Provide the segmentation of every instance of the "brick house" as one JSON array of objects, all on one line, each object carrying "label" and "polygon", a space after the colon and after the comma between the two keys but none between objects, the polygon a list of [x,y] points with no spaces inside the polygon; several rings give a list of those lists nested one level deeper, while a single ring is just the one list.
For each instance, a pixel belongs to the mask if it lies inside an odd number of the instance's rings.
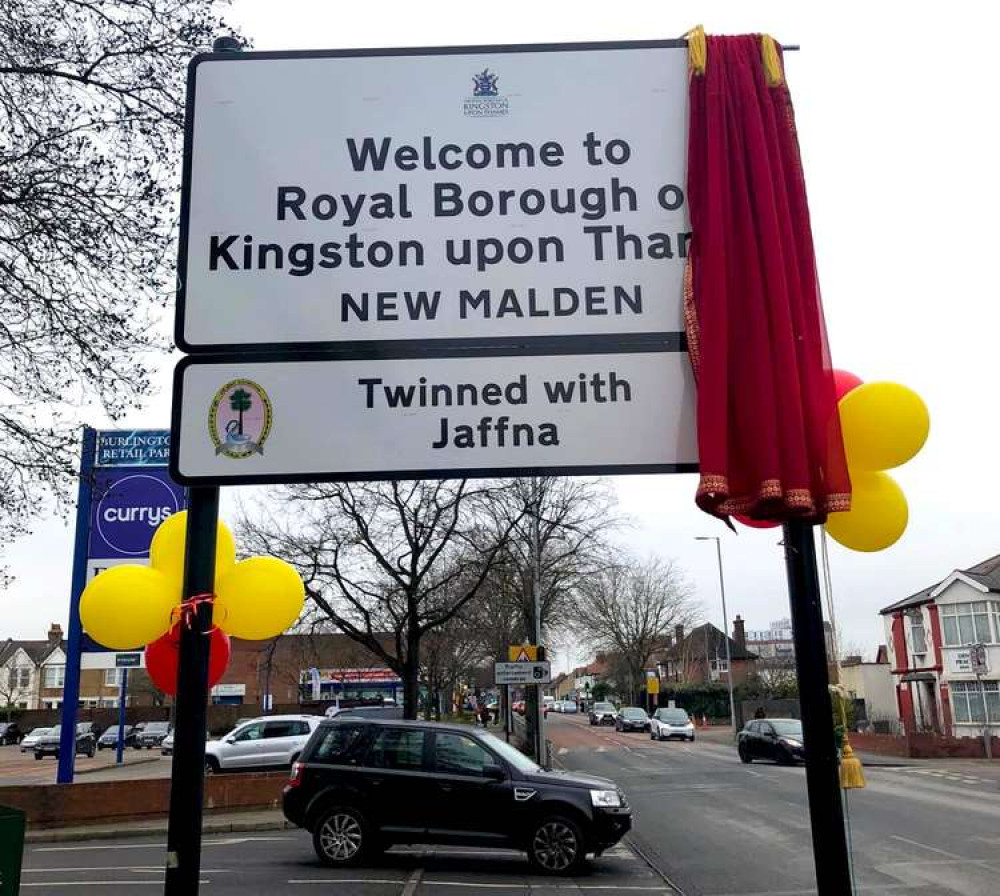
[{"label": "brick house", "polygon": [[732,662],[732,680],[734,685],[745,683],[755,672],[758,659],[756,654],[747,649],[743,620],[738,615],[734,623],[733,637],[729,637],[710,623],[705,623],[686,633],[682,625],[677,625],[670,645],[654,658],[662,680],[689,683],[729,682],[730,673],[726,653],[727,638]]},{"label": "brick house", "polygon": [[[897,706],[902,726],[906,734],[928,731],[959,737],[981,737],[985,724],[1000,729],[1000,554],[965,569],[956,569],[944,579],[882,609]],[[987,670],[978,677],[972,665],[970,647],[981,644],[986,648]]]}]

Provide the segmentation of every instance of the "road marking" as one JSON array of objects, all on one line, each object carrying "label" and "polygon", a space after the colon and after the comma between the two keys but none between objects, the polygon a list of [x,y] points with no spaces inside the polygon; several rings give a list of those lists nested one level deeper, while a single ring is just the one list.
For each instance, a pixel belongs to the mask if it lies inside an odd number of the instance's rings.
[{"label": "road marking", "polygon": [[391,879],[381,879],[371,878],[367,879],[359,878],[323,878],[321,879],[290,879],[285,882],[291,885],[328,884],[378,885],[394,885],[402,887],[406,885],[407,881]]},{"label": "road marking", "polygon": [[962,860],[965,858],[957,854],[941,849],[898,835],[891,835],[892,839],[907,843],[922,849],[935,852],[946,856],[952,859]]},{"label": "road marking", "polygon": [[[162,864],[154,866],[92,866],[70,867],[36,868],[22,868],[22,874],[32,873],[41,874],[70,873],[115,871],[139,873],[148,873],[153,872],[162,874],[164,870]],[[202,869],[202,873],[230,873],[231,869]]]},{"label": "road marking", "polygon": [[[745,891],[715,894],[712,896],[816,896],[816,889],[814,888],[776,891],[774,890],[749,892]],[[922,884],[917,885],[906,883],[891,883],[889,884],[866,884],[862,889],[867,893],[923,888]]]},{"label": "road marking", "polygon": [[[92,881],[37,882],[22,883],[21,888],[44,887],[50,888],[73,887],[93,887],[150,885],[163,887],[163,880],[133,880],[122,881],[116,880]],[[211,879],[202,879],[198,883],[206,885],[211,883]]]},{"label": "road marking", "polygon": [[[116,843],[105,845],[92,844],[87,846],[33,847],[31,852],[70,852],[104,850],[163,848],[163,842],[128,844]],[[258,837],[250,836],[211,840],[203,840],[202,847],[239,845],[251,842],[270,842],[295,840],[296,838],[287,836],[273,837]]]},{"label": "road marking", "polygon": [[401,896],[413,896],[418,886],[420,885],[424,872],[424,868],[417,868],[405,883]]}]

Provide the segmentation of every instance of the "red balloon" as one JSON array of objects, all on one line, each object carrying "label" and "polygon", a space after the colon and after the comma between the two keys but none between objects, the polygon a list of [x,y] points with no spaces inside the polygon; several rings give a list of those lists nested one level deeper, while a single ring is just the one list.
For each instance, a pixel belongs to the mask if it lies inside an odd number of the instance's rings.
[{"label": "red balloon", "polygon": [[757,520],[746,517],[742,515],[734,514],[733,517],[736,521],[749,528],[762,529],[768,529],[777,527],[781,525],[779,522]]},{"label": "red balloon", "polygon": [[863,384],[863,380],[854,374],[850,372],[838,369],[833,370],[836,397],[838,401],[855,388]]},{"label": "red balloon", "polygon": [[[180,624],[175,624],[169,632],[147,646],[145,652],[146,670],[154,685],[166,694],[175,695],[177,688],[178,665],[180,642]],[[217,626],[210,635],[208,684],[210,688],[219,682],[225,671],[231,655],[230,637]]]}]

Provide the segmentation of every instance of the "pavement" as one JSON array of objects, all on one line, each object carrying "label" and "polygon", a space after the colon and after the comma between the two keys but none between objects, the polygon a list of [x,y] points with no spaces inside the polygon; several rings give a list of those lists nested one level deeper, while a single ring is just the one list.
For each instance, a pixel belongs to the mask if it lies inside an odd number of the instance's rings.
[{"label": "pavement", "polygon": [[[808,896],[816,890],[804,769],[757,761],[748,766],[739,762],[729,729],[699,729],[694,743],[655,743],[645,734],[617,734],[610,728],[591,728],[585,718],[550,716],[546,735],[554,744],[556,761],[568,769],[613,778],[626,792],[635,814],[630,841],[684,896]],[[904,760],[897,764],[866,767],[867,789],[844,791],[857,893],[902,896],[994,896],[1000,892],[1000,771],[984,761]]]}]

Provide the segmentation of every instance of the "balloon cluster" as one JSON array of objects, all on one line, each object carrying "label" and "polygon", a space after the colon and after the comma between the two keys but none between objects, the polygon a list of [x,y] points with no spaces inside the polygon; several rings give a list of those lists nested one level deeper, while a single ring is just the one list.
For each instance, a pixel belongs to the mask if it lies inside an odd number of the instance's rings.
[{"label": "balloon cluster", "polygon": [[901,537],[908,523],[908,505],[903,491],[891,476],[883,471],[903,465],[918,453],[927,439],[930,423],[928,411],[922,399],[908,387],[892,382],[863,383],[858,377],[845,371],[834,371],[843,439],[852,485],[852,502],[850,511],[830,514],[826,525],[829,535],[848,549],[865,552],[873,552],[887,549]]},{"label": "balloon cluster", "polygon": [[[154,684],[167,694],[176,694],[181,625],[192,624],[188,609],[194,601],[183,602],[182,591],[186,534],[186,511],[171,515],[157,528],[150,547],[150,566],[126,565],[111,567],[93,579],[81,595],[80,614],[83,627],[93,639],[107,648],[121,650],[146,645],[146,669]],[[215,592],[195,599],[212,601],[214,610],[209,659],[209,687],[218,682],[229,663],[231,636],[249,640],[261,640],[277,636],[297,620],[304,604],[304,587],[295,569],[285,562],[272,557],[252,557],[236,563],[234,537],[221,522],[216,533]]]},{"label": "balloon cluster", "polygon": [[[908,505],[903,491],[891,476],[884,471],[902,465],[918,453],[926,440],[929,430],[929,414],[923,401],[915,392],[900,384],[885,382],[865,383],[853,373],[835,369],[834,376],[843,439],[852,485],[851,511],[830,514],[826,526],[831,537],[850,550],[873,552],[888,548],[901,537],[908,523]],[[738,522],[752,528],[773,528],[781,523],[733,515]]]}]

